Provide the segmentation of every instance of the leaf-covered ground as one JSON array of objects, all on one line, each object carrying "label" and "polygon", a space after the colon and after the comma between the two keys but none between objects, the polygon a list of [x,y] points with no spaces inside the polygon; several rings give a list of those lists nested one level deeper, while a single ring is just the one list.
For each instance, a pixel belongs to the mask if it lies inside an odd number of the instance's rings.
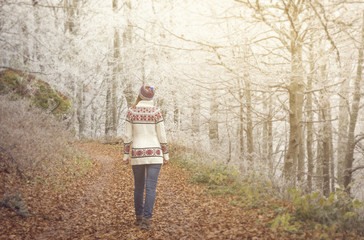
[{"label": "leaf-covered ground", "polygon": [[230,204],[232,199],[228,196],[212,196],[206,193],[206,187],[190,183],[190,173],[170,164],[162,167],[159,178],[153,221],[154,230],[146,232],[138,229],[134,224],[133,191],[133,180],[131,167],[123,165],[121,152],[118,146],[103,145],[96,143],[82,143],[79,147],[96,161],[88,173],[76,178],[63,177],[63,187],[54,188],[52,184],[41,184],[25,185],[5,179],[7,173],[0,173],[3,181],[8,183],[1,186],[1,193],[14,191],[14,186],[18,186],[16,191],[21,193],[29,208],[34,215],[26,218],[19,217],[14,211],[7,208],[0,208],[0,239],[319,239],[319,235],[309,232],[298,235],[292,234],[285,234],[271,230],[266,224],[272,219],[273,213],[236,206]]}]

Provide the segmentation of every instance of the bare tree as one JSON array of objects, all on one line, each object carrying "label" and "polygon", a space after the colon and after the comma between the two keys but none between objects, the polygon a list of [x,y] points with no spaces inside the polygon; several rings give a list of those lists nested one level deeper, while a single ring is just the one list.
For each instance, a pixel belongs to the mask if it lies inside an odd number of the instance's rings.
[{"label": "bare tree", "polygon": [[354,84],[353,100],[352,101],[349,118],[350,118],[349,123],[348,137],[346,147],[346,152],[344,166],[344,186],[350,193],[350,184],[352,180],[352,170],[354,159],[355,137],[355,130],[360,106],[362,73],[363,61],[364,61],[363,57],[364,45],[364,10],[362,14],[363,23],[362,21],[361,43],[359,47],[358,52],[357,72]]},{"label": "bare tree", "polygon": [[[117,95],[118,77],[120,74],[119,62],[120,54],[120,42],[119,31],[118,27],[114,27],[113,48],[113,52],[112,63],[110,63],[112,69],[111,78],[108,78],[109,80],[107,85],[106,100],[105,134],[107,138],[114,137],[117,135],[118,117],[117,111],[118,107],[118,99]],[[118,0],[112,0],[112,8],[114,15],[119,11],[118,4]]]},{"label": "bare tree", "polygon": [[[276,33],[276,37],[286,51],[288,51],[290,55],[290,76],[288,80],[287,88],[289,95],[289,124],[290,128],[287,154],[286,154],[284,166],[284,175],[287,181],[292,183],[294,186],[297,170],[297,165],[303,166],[304,157],[302,145],[303,141],[302,134],[302,123],[304,84],[303,80],[302,57],[302,49],[303,39],[306,33],[305,29],[300,21],[304,12],[305,6],[303,2],[299,0],[293,1],[288,1],[281,0],[275,4],[271,3],[261,3],[261,1],[256,1],[253,3],[249,1],[236,1],[244,4],[255,12],[257,18]],[[280,27],[282,20],[282,15],[276,14],[272,14],[273,10],[281,13],[284,15],[289,27],[287,28]]]},{"label": "bare tree", "polygon": [[307,92],[308,90],[305,109],[307,114],[307,128],[306,126],[307,131],[306,135],[307,161],[307,190],[309,193],[312,192],[312,179],[314,166],[313,161],[314,157],[313,144],[313,102],[312,98],[313,93],[311,91],[313,87],[313,82],[315,65],[312,39],[311,42],[309,46],[309,73],[307,79]]}]

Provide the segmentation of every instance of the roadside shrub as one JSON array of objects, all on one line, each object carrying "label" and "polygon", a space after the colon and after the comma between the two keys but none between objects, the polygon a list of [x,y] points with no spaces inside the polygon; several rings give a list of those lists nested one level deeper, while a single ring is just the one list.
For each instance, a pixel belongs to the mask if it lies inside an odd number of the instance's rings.
[{"label": "roadside shrub", "polygon": [[294,189],[289,189],[288,192],[290,195],[295,208],[294,215],[297,219],[304,220],[312,220],[322,224],[330,226],[335,225],[339,228],[347,230],[362,231],[363,222],[359,218],[358,210],[364,209],[364,203],[356,199],[352,199],[347,193],[339,189],[335,192],[331,193],[328,198],[323,197],[319,192],[311,193],[313,194],[302,195],[300,190]]},{"label": "roadside shrub", "polygon": [[10,96],[0,96],[0,145],[3,150],[11,156],[16,165],[20,170],[28,175],[32,175],[35,170],[47,170],[47,166],[58,164],[73,153],[68,145],[72,140],[71,136],[67,131],[63,123],[58,121],[54,116],[46,113],[32,106],[25,100],[10,100]]},{"label": "roadside shrub", "polygon": [[[308,227],[319,233],[323,231],[322,236],[320,234],[318,239],[328,239],[336,234],[338,229],[346,231],[348,230],[363,235],[364,231],[362,227],[364,223],[362,216],[364,209],[364,203],[356,199],[352,199],[347,193],[339,189],[335,192],[331,193],[328,198],[323,197],[321,193],[317,192],[311,194],[303,195],[301,191],[296,189],[290,189],[286,192],[290,197],[290,201],[289,205],[277,205],[274,200],[278,200],[282,198],[282,192],[278,192],[274,184],[252,171],[243,175],[238,172],[234,168],[230,168],[225,164],[213,162],[212,164],[205,164],[210,161],[200,160],[209,156],[200,155],[196,150],[192,155],[186,148],[177,144],[172,144],[171,153],[173,163],[192,172],[191,182],[208,185],[207,192],[213,195],[229,195],[234,196],[231,201],[232,204],[245,207],[252,209],[261,209],[268,208],[274,211],[274,218],[267,224],[275,231],[282,230],[288,233],[295,234],[300,234],[304,228]],[[325,232],[332,234],[326,238]]]},{"label": "roadside shrub", "polygon": [[233,172],[232,169],[229,169],[228,166],[220,163],[213,162],[212,166],[205,166],[201,165],[199,168],[198,172],[192,177],[192,182],[200,183],[210,185],[226,186],[231,183],[236,179],[237,173]]},{"label": "roadside shrub", "polygon": [[200,154],[195,151],[191,153],[188,148],[172,143],[170,146],[170,153],[173,160],[172,163],[193,173],[190,181],[194,183],[207,185],[208,186],[207,190],[209,194],[216,195],[231,195],[236,197],[231,203],[235,205],[243,205],[249,208],[257,208],[263,205],[266,198],[274,196],[273,191],[272,184],[268,182],[256,175],[252,174],[247,178],[242,179],[241,173],[235,168],[222,163],[214,162],[211,163],[203,158],[208,158],[208,156]]},{"label": "roadside shrub", "polygon": [[295,221],[294,217],[292,217],[292,215],[288,213],[283,213],[285,214],[279,215],[276,218],[269,222],[271,225],[271,227],[274,231],[281,230],[291,233],[298,233],[301,229],[301,225],[299,222]]},{"label": "roadside shrub", "polygon": [[169,143],[169,146],[170,158],[173,159],[172,163],[184,169],[189,171],[196,172],[196,171],[199,167],[201,165],[200,160],[203,157],[197,153],[190,151],[190,149],[186,147],[172,142],[173,143]]}]

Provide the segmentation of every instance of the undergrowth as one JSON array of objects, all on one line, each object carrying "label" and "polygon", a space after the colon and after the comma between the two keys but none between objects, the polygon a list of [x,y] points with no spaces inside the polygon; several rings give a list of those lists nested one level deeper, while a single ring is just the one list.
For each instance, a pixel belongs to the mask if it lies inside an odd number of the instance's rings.
[{"label": "undergrowth", "polygon": [[13,171],[10,169],[16,169],[16,173],[29,184],[62,185],[60,182],[63,178],[67,178],[71,179],[85,174],[91,169],[92,161],[74,148],[74,139],[67,129],[66,125],[58,120],[56,116],[47,113],[33,106],[27,101],[23,99],[17,100],[13,100],[10,96],[0,96],[0,146],[1,153],[8,157],[1,159],[5,165],[6,171]]},{"label": "undergrowth", "polygon": [[353,199],[343,190],[339,189],[335,192],[330,193],[328,198],[324,197],[320,192],[315,192],[311,194],[302,194],[300,190],[294,189],[288,189],[288,192],[295,207],[295,210],[292,215],[295,218],[301,220],[310,220],[322,224],[326,228],[357,231],[359,233],[363,235],[363,231],[362,227],[364,223],[363,219],[360,218],[359,211],[364,209],[364,202],[361,202],[357,199]]},{"label": "undergrowth", "polygon": [[192,173],[191,182],[206,185],[208,193],[214,195],[229,195],[234,197],[230,204],[238,205],[250,209],[256,209],[263,212],[268,209],[274,212],[272,219],[268,224],[274,231],[280,230],[290,234],[299,234],[305,230],[319,232],[318,239],[329,239],[336,236],[339,231],[351,231],[355,234],[364,235],[364,221],[359,212],[364,210],[364,203],[352,198],[342,190],[331,193],[329,197],[325,198],[321,193],[317,192],[310,194],[303,194],[299,189],[288,189],[287,192],[291,200],[285,205],[278,203],[280,201],[279,196],[273,188],[271,183],[263,180],[253,174],[248,179],[243,179],[237,170],[224,164],[220,163],[212,162],[212,164],[206,164],[206,156],[186,148],[171,143],[171,153],[172,163],[191,172]]},{"label": "undergrowth", "polygon": [[3,207],[11,209],[19,216],[25,217],[33,215],[28,210],[26,205],[28,189],[45,189],[43,191],[57,193],[63,191],[73,184],[74,180],[86,174],[92,170],[94,162],[73,146],[75,143],[72,135],[67,131],[67,127],[53,114],[46,113],[33,105],[28,101],[24,99],[19,99],[15,100],[11,95],[0,96],[0,180],[1,184],[0,189],[0,208]]}]

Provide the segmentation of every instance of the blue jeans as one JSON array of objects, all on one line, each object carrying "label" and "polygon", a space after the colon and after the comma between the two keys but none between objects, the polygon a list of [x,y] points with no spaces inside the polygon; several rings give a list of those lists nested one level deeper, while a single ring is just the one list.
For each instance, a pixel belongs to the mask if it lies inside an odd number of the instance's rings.
[{"label": "blue jeans", "polygon": [[[156,193],[156,189],[158,177],[161,168],[161,164],[148,164],[144,165],[133,165],[132,167],[134,175],[134,197],[135,215],[143,215],[144,218],[148,219],[152,218],[153,209],[155,201]],[[143,205],[144,188],[146,189],[145,194],[145,200]]]}]

